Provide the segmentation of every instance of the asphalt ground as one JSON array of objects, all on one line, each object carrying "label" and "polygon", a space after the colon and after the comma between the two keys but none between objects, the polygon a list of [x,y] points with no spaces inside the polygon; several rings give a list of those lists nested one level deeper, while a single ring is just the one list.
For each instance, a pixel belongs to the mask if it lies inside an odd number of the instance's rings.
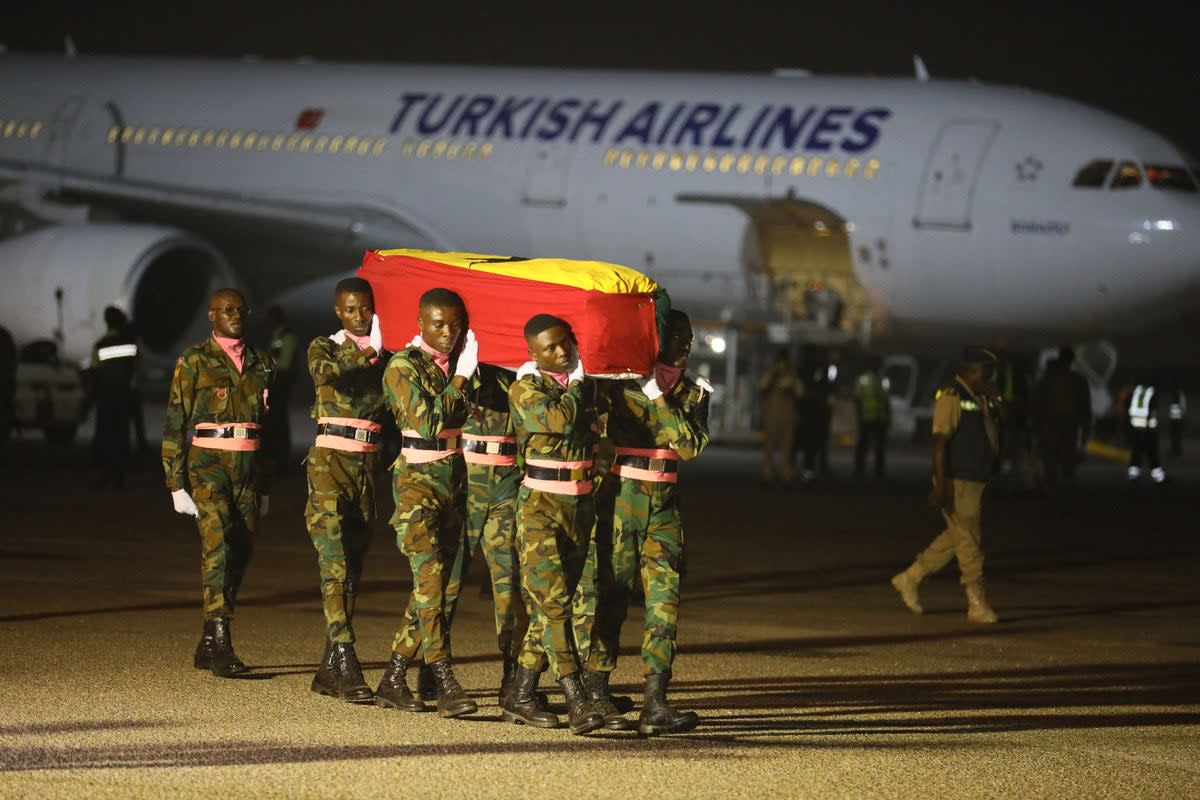
[{"label": "asphalt ground", "polygon": [[[94,489],[85,442],[53,448],[29,437],[0,448],[3,520],[0,524],[0,797],[10,800],[41,798],[438,798],[442,797],[865,798],[1200,798],[1200,552],[1196,520],[1200,441],[1188,441],[1186,459],[1168,461],[1169,485],[1129,490],[1119,464],[1089,459],[1070,498],[1056,503],[1020,489],[993,490],[983,516],[989,593],[1002,621],[990,627],[968,623],[954,565],[922,584],[923,617],[905,611],[887,580],[940,530],[938,515],[926,506],[927,447],[896,442],[887,479],[854,481],[846,448],[834,447],[832,476],[800,489],[761,489],[754,448],[716,445],[682,471],[681,490],[688,550],[672,701],[703,718],[693,733],[648,739],[627,733],[572,734],[502,723],[494,697],[500,669],[480,564],[473,570],[453,632],[457,674],[481,706],[477,716],[456,720],[342,703],[308,691],[324,637],[315,555],[303,526],[304,479],[298,472],[278,482],[245,584],[233,632],[239,654],[253,669],[252,680],[222,680],[190,667],[200,628],[197,533],[191,520],[173,514],[152,453],[143,456],[124,491]],[[368,561],[356,625],[368,682],[377,682],[411,583],[389,527],[380,523]],[[625,626],[614,687],[640,701],[639,608]],[[384,490],[379,509],[385,521],[392,503]],[[546,678],[552,704],[563,700]]]}]

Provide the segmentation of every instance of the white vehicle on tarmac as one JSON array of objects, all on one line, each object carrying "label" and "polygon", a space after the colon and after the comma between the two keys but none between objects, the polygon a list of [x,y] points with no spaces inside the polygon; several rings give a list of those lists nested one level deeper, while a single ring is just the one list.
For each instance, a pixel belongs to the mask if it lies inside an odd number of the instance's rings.
[{"label": "white vehicle on tarmac", "polygon": [[87,394],[82,372],[77,365],[59,360],[56,344],[50,340],[37,340],[21,348],[16,368],[12,426],[15,430],[40,429],[47,441],[61,443],[73,441],[80,424],[85,420],[88,411]]}]

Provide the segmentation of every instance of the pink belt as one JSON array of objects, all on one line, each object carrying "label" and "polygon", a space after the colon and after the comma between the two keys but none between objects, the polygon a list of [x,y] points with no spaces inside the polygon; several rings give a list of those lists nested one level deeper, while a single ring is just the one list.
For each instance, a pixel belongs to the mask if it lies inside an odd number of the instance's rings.
[{"label": "pink belt", "polygon": [[677,483],[678,479],[677,467],[679,459],[678,453],[673,450],[667,449],[616,447],[614,463],[611,470],[612,474],[627,478],[652,482]]},{"label": "pink belt", "polygon": [[498,436],[463,433],[462,437],[463,441],[463,454],[465,461],[469,464],[474,464],[494,466],[515,466],[517,440],[515,436]]},{"label": "pink belt", "polygon": [[[527,474],[523,479],[522,484],[532,489],[549,493],[574,496],[589,494],[592,490],[592,482],[590,478],[578,480],[551,480],[531,477]],[[526,466],[551,470],[568,471],[580,470],[589,474],[593,466],[593,460],[579,461],[560,461],[540,459],[526,459]]]},{"label": "pink belt", "polygon": [[234,451],[257,451],[260,446],[259,434],[261,427],[258,423],[236,422],[227,423],[199,423],[194,426],[196,431],[218,431],[221,435],[211,436],[193,435],[191,445],[201,448]]},{"label": "pink belt", "polygon": [[[461,429],[447,429],[437,433],[438,449],[429,449],[414,447],[402,447],[400,452],[408,464],[426,463],[443,459],[452,455],[462,453],[461,442]],[[406,429],[401,432],[403,437],[425,441],[416,430]]]},{"label": "pink belt", "polygon": [[[350,452],[376,452],[378,447],[377,443],[357,438],[352,439],[347,436],[341,436],[325,434],[317,434],[314,446]],[[383,427],[378,423],[355,418],[321,417],[317,421],[317,425],[337,425],[378,435]]]}]

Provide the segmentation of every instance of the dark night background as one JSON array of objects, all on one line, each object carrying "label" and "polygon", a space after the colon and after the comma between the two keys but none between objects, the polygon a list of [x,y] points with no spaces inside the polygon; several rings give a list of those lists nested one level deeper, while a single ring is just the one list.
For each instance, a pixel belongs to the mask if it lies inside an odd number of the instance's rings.
[{"label": "dark night background", "polygon": [[44,2],[24,8],[9,3],[0,17],[0,41],[11,51],[62,51],[64,36],[70,34],[79,52],[222,58],[253,54],[268,58],[312,57],[328,60],[703,70],[762,72],[781,67],[808,69],[818,74],[912,75],[912,54],[921,54],[932,76],[1021,85],[1087,102],[1120,114],[1164,134],[1188,151],[1200,151],[1200,116],[1194,106],[1200,94],[1200,74],[1195,65],[1193,33],[1177,8],[1165,3],[1113,4],[998,2],[916,3],[794,1],[753,3],[419,3],[309,2],[149,4]]}]

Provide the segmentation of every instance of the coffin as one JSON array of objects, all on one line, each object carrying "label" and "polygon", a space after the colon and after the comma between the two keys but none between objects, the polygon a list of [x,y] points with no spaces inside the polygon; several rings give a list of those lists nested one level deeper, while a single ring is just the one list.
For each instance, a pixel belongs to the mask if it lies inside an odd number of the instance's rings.
[{"label": "coffin", "polygon": [[357,275],[372,283],[385,349],[399,351],[416,335],[419,297],[430,288],[442,287],[457,292],[465,301],[470,325],[480,344],[480,361],[513,369],[530,360],[523,334],[524,323],[537,313],[554,314],[571,324],[586,373],[595,377],[627,377],[650,374],[659,349],[659,330],[669,308],[669,296],[656,282],[629,267],[605,262],[546,258],[524,259],[505,256],[406,249],[367,251]]}]

